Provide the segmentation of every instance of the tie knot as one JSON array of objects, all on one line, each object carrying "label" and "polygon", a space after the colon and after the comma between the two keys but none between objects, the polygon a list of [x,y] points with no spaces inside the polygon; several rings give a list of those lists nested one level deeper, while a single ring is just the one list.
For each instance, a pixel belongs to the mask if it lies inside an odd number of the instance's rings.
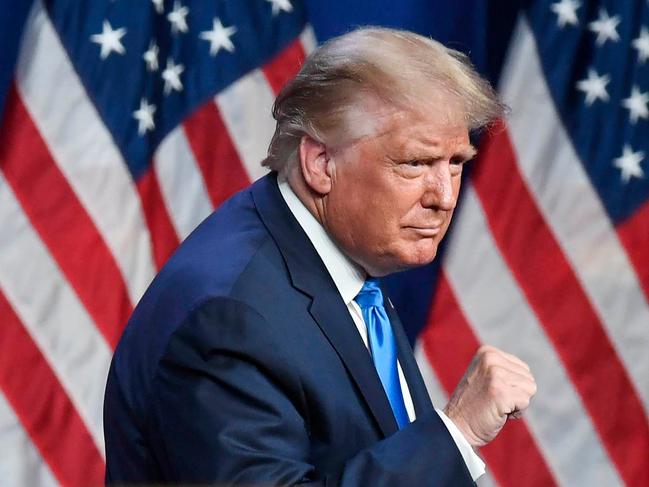
[{"label": "tie knot", "polygon": [[365,282],[361,290],[355,298],[355,300],[361,308],[372,306],[383,307],[383,296],[377,279],[372,278],[368,278]]}]

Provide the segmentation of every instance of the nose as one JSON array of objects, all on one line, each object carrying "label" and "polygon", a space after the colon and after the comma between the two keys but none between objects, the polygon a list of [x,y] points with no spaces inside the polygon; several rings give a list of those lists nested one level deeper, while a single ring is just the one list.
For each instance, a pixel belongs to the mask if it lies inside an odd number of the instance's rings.
[{"label": "nose", "polygon": [[445,211],[449,211],[455,208],[457,198],[453,187],[454,181],[451,172],[451,166],[449,161],[439,161],[429,167],[429,171],[424,179],[425,188],[422,198],[422,205],[427,208],[435,209]]}]

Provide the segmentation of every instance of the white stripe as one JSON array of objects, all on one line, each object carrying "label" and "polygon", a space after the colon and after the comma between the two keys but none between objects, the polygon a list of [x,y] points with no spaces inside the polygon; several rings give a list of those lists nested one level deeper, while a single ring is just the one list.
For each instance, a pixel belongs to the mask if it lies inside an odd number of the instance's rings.
[{"label": "white stripe", "polygon": [[448,396],[438,379],[431,366],[426,355],[423,345],[419,342],[417,342],[414,349],[414,353],[431,400],[436,407],[442,409],[444,408],[448,401]]},{"label": "white stripe", "polygon": [[104,388],[112,353],[109,347],[30,224],[19,205],[3,174],[0,172],[0,260],[0,286],[28,332],[43,354],[86,425],[99,450],[103,453],[102,409]]},{"label": "white stripe", "polygon": [[251,181],[258,179],[268,172],[267,168],[261,166],[261,162],[266,156],[268,145],[274,133],[275,127],[275,122],[271,114],[272,107],[275,97],[262,71],[255,70],[241,78],[217,95],[215,99],[234,145]]},{"label": "white stripe", "polygon": [[317,47],[317,40],[314,32],[310,24],[308,24],[300,35],[299,37],[304,51],[307,56]]},{"label": "white stripe", "polygon": [[154,266],[149,235],[136,188],[121,155],[114,144],[109,133],[88,97],[40,1],[36,1],[26,25],[16,73],[18,89],[34,123],[47,144],[51,154],[111,250],[125,279],[129,294],[133,303],[137,302],[154,275]]},{"label": "white stripe", "polygon": [[155,173],[160,185],[162,194],[177,234],[183,241],[193,230],[213,209],[202,174],[181,125],[179,125],[165,137],[157,151],[154,162]]},{"label": "white stripe", "polygon": [[[414,354],[430,397],[436,408],[443,408],[448,401],[448,396],[442,387],[427,358],[422,343],[416,342],[414,350]],[[487,469],[486,473],[481,476],[477,481],[478,487],[495,487],[498,485]]]},{"label": "white stripe", "polygon": [[496,247],[473,187],[469,186],[465,191],[461,210],[455,222],[446,257],[443,265],[450,284],[466,317],[482,343],[488,343],[515,355],[529,364],[538,385],[538,391],[525,415],[526,421],[550,467],[561,485],[617,486],[622,484],[602,446],[580,398],[576,393],[559,357],[514,280]]},{"label": "white stripe", "polygon": [[513,48],[503,73],[502,93],[505,101],[513,108],[509,124],[511,137],[523,177],[537,201],[547,223],[570,261],[575,273],[601,319],[618,355],[626,368],[647,411],[649,410],[649,306],[631,264],[603,207],[566,133],[547,87],[532,34],[525,20],[520,20],[511,44]]},{"label": "white stripe", "polygon": [[54,476],[27,434],[1,391],[0,392],[0,453],[0,483],[5,487],[16,487],[33,486],[46,487],[59,485]]}]

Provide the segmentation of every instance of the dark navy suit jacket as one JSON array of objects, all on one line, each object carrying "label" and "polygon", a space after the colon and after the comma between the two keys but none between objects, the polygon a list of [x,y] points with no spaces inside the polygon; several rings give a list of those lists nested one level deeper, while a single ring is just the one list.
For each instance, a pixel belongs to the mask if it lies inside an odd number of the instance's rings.
[{"label": "dark navy suit jacket", "polygon": [[397,338],[399,357],[414,402],[417,420],[399,431],[370,356],[335,285],[311,243],[286,206],[272,173],[227,201],[188,238],[160,272],[136,308],[116,351],[108,378],[104,409],[108,483],[144,483],[187,482],[257,485],[308,483],[348,486],[455,486],[474,485],[455,443],[432,406],[403,329],[391,305],[385,303]]}]

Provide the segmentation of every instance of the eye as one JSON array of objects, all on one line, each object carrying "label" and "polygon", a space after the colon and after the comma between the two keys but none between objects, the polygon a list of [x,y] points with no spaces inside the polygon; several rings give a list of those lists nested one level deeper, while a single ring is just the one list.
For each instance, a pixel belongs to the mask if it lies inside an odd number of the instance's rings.
[{"label": "eye", "polygon": [[401,160],[397,165],[397,169],[401,175],[407,178],[416,178],[424,174],[427,166],[427,161],[420,159]]},{"label": "eye", "polygon": [[426,164],[425,161],[420,160],[418,159],[414,159],[416,160],[411,160],[406,162],[407,165],[413,167],[418,167],[422,166]]},{"label": "eye", "polygon": [[460,166],[461,166],[467,162],[469,161],[463,158],[458,157],[456,158],[451,158],[450,163],[451,165]]}]

